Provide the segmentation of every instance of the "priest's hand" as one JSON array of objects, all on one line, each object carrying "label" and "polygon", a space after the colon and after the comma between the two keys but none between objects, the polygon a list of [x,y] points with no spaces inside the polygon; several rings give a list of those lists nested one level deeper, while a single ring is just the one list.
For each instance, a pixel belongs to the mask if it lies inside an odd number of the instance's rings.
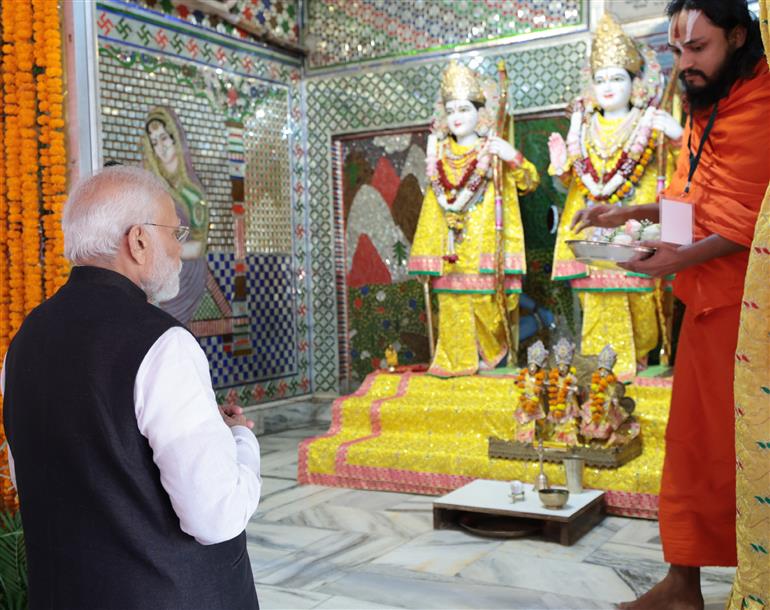
[{"label": "priest's hand", "polygon": [[604,205],[598,204],[593,206],[581,209],[574,216],[570,225],[570,230],[578,233],[589,227],[610,228],[615,228],[625,223],[627,219],[626,208],[614,205]]},{"label": "priest's hand", "polygon": [[647,254],[641,254],[626,263],[617,263],[620,268],[636,273],[641,273],[658,278],[674,274],[689,266],[691,263],[684,254],[680,245],[657,241],[642,241],[639,245],[645,247],[654,248],[655,252],[651,255]]},{"label": "priest's hand", "polygon": [[228,405],[218,407],[224,421],[229,427],[239,426],[245,426],[250,429],[254,427],[254,422],[246,418],[243,414],[243,410],[241,407]]}]

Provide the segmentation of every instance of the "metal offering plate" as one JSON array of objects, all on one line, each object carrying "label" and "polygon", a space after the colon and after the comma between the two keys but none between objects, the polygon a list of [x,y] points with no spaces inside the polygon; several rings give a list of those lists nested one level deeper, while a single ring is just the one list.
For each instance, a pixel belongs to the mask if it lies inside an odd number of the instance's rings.
[{"label": "metal offering plate", "polygon": [[591,266],[608,269],[617,269],[617,263],[626,262],[641,254],[643,259],[650,256],[656,251],[652,248],[632,244],[628,245],[586,240],[566,240],[577,261]]}]

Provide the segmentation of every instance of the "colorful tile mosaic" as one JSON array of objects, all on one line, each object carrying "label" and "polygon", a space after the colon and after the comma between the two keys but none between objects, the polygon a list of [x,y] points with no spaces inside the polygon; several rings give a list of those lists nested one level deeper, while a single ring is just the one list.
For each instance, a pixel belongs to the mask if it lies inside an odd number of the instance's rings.
[{"label": "colorful tile mosaic", "polygon": [[251,253],[291,252],[292,240],[291,203],[291,182],[290,151],[287,145],[290,129],[288,123],[288,97],[284,96],[256,109],[254,116],[245,122],[245,139],[246,207],[246,250]]},{"label": "colorful tile mosaic", "polygon": [[198,1],[172,0],[129,0],[129,2],[155,10],[188,22],[232,36],[244,37],[252,35],[296,44],[299,39],[299,0],[236,0],[227,4],[206,3]]},{"label": "colorful tile mosaic", "polygon": [[452,0],[358,0],[354,2],[343,0],[316,0],[308,3],[308,17],[305,41],[310,50],[309,67],[326,67],[340,64],[393,57],[512,39],[516,37],[571,26],[584,25],[587,19],[587,8],[585,0],[522,0],[515,2],[508,0]]},{"label": "colorful tile mosaic", "polygon": [[96,25],[101,44],[113,43],[145,52],[151,52],[161,58],[186,59],[193,65],[205,65],[238,75],[283,82],[299,78],[300,59],[272,50],[260,45],[252,44],[200,28],[196,28],[182,21],[173,20],[151,11],[143,11],[125,3],[113,1],[97,3]]},{"label": "colorful tile mosaic", "polygon": [[[247,331],[254,350],[252,362],[241,360],[229,367],[220,354],[211,362],[217,388],[217,400],[244,404],[309,393],[310,389],[310,309],[308,305],[308,220],[304,197],[306,173],[302,106],[298,62],[275,53],[118,2],[99,3],[101,116],[103,158],[131,164],[142,163],[138,139],[146,110],[153,105],[166,104],[185,111],[179,113],[187,133],[193,164],[211,199],[210,264],[215,287],[201,305],[192,324],[207,336],[237,328],[244,322],[250,325]],[[278,172],[285,184],[284,190],[275,190],[275,211],[288,223],[281,234],[280,256],[248,258],[247,282],[249,291],[248,318],[238,317],[234,311],[230,260],[234,254],[231,170],[232,151],[228,155],[226,122],[232,119],[245,120],[244,145],[247,160],[244,204],[250,205],[249,193],[257,192],[250,181],[269,180],[262,172]],[[211,337],[202,340],[214,356],[217,346]],[[263,217],[255,214],[252,223],[259,223]],[[276,130],[266,141],[264,132]]]},{"label": "colorful tile mosaic", "polygon": [[[291,376],[297,372],[297,341],[294,333],[295,321],[295,308],[293,302],[293,282],[290,257],[278,255],[248,255],[247,260],[248,309],[250,316],[249,334],[252,343],[250,355],[234,356],[226,349],[227,340],[221,336],[201,337],[200,342],[209,360],[214,387],[218,390],[235,386],[243,386],[254,382]],[[234,293],[235,261],[233,253],[218,252],[209,254],[209,267],[226,298],[231,301]]]},{"label": "colorful tile mosaic", "polygon": [[[314,203],[310,210],[313,252],[311,268],[313,276],[313,379],[317,390],[329,391],[338,389],[339,373],[337,323],[337,309],[335,305],[334,218],[331,180],[333,169],[331,164],[330,145],[332,135],[363,131],[387,130],[408,125],[423,125],[430,122],[445,60],[394,67],[389,71],[361,72],[333,77],[308,78],[306,84],[308,125],[313,126],[308,135],[308,200]],[[579,40],[564,44],[474,57],[476,69],[491,76],[495,74],[497,59],[503,59],[508,67],[511,86],[509,92],[511,106],[518,111],[565,105],[576,95],[580,86],[580,74],[587,52],[587,41]]]}]

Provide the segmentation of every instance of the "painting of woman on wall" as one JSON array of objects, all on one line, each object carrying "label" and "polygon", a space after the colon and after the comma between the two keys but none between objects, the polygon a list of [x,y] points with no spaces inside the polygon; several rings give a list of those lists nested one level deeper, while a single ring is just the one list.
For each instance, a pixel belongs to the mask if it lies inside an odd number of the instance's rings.
[{"label": "painting of woman on wall", "polygon": [[190,237],[183,245],[182,256],[183,265],[180,277],[180,290],[177,296],[159,305],[185,325],[192,319],[206,288],[207,268],[206,254],[209,222],[209,206],[206,194],[192,166],[191,159],[184,131],[175,112],[170,107],[158,106],[150,110],[144,123],[145,127],[141,140],[145,167],[163,179],[169,186],[181,224],[191,226]]}]

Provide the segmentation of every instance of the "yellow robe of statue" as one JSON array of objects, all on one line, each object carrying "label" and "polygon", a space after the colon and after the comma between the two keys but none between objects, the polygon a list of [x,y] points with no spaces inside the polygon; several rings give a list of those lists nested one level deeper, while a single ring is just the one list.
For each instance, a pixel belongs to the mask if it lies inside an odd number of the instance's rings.
[{"label": "yellow robe of statue", "polygon": [[[620,378],[636,375],[637,361],[643,359],[658,343],[659,331],[654,292],[655,282],[651,278],[637,274],[593,268],[576,261],[566,240],[589,239],[594,229],[576,232],[569,229],[573,216],[587,205],[579,187],[579,181],[573,178],[570,182],[566,200],[559,224],[554,256],[552,280],[568,280],[579,296],[583,313],[581,336],[581,354],[586,355],[598,355],[605,345],[611,345],[619,356],[614,371]],[[638,205],[656,202],[657,185],[656,164],[654,156],[648,164],[631,198],[624,201],[624,205]],[[615,166],[622,153],[621,149],[605,161],[589,150],[591,161],[600,177]],[[622,119],[608,120],[597,113],[602,135],[610,141]]]},{"label": "yellow robe of statue", "polygon": [[[735,430],[737,470],[736,485],[737,517],[736,526],[738,567],[731,597],[728,603],[729,610],[757,610],[770,608],[770,507],[764,498],[770,488],[770,471],[767,466],[770,447],[770,328],[770,191],[768,187],[757,221],[746,275],[736,357],[734,394],[736,411],[736,426]],[[770,64],[770,30],[768,23],[770,4],[769,0],[760,0],[759,7],[763,43]]]},{"label": "yellow robe of statue", "polygon": [[[476,374],[480,357],[488,368],[494,368],[508,352],[503,316],[495,300],[496,275],[495,190],[492,181],[488,179],[483,198],[465,212],[463,241],[455,244],[456,262],[451,263],[443,258],[447,254],[448,228],[445,215],[430,185],[426,192],[410,254],[409,273],[414,276],[425,275],[433,277],[432,288],[438,296],[439,308],[438,340],[434,359],[428,372],[444,377]],[[503,170],[504,247],[505,291],[510,312],[517,308],[522,276],[526,270],[524,239],[517,190],[525,194],[535,190],[539,184],[539,175],[534,165],[525,159],[519,168]],[[466,154],[471,148],[460,146],[450,137],[450,147],[454,155]]]}]

